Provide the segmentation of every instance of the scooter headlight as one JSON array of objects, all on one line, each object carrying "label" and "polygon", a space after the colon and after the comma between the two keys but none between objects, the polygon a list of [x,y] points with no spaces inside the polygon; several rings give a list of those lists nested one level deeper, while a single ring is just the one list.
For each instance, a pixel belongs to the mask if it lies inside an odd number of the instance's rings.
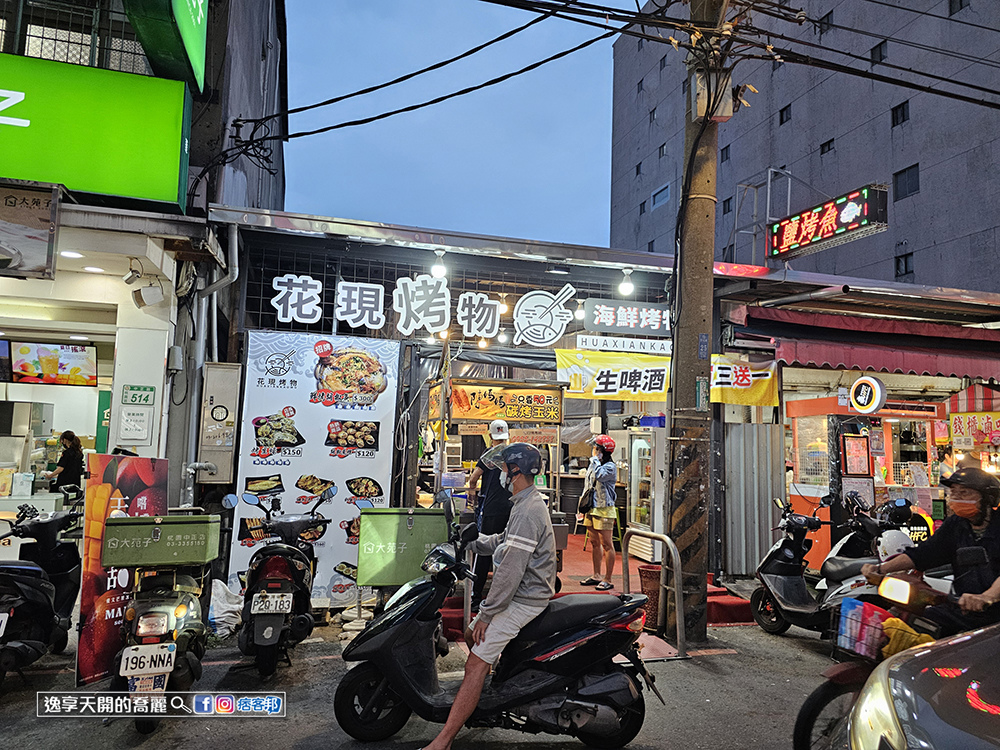
[{"label": "scooter headlight", "polygon": [[425,571],[431,574],[436,574],[455,564],[456,561],[454,549],[450,543],[436,546],[427,556],[420,567]]},{"label": "scooter headlight", "polygon": [[895,711],[891,685],[889,679],[889,662],[884,662],[877,667],[862,689],[850,716],[850,725],[851,747],[862,748],[879,748],[879,750],[902,750],[907,747],[907,742]]},{"label": "scooter headlight", "polygon": [[168,618],[166,614],[162,613],[147,613],[139,616],[136,627],[136,634],[138,637],[151,636],[160,636],[166,633],[168,629]]}]

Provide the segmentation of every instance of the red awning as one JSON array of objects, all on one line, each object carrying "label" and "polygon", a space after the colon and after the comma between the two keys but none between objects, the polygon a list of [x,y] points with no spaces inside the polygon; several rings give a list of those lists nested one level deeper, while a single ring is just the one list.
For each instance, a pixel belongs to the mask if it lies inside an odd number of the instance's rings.
[{"label": "red awning", "polygon": [[980,378],[1000,378],[1000,360],[994,357],[987,358],[948,351],[920,349],[905,349],[829,341],[780,339],[778,343],[775,359],[790,365],[829,367],[835,369],[853,369],[904,374]]},{"label": "red awning", "polygon": [[1000,390],[992,387],[976,384],[956,394],[948,400],[948,414],[959,413],[1000,411]]}]

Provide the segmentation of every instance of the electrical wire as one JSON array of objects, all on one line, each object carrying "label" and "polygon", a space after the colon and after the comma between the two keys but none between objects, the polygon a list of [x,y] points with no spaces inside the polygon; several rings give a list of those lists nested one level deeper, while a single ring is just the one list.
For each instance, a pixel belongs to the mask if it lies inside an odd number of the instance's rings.
[{"label": "electrical wire", "polygon": [[866,2],[907,12],[930,18],[945,20],[954,23],[978,29],[1000,33],[1000,29],[958,19],[953,16],[946,16],[930,13],[929,9],[926,11],[922,11],[902,5],[897,5],[881,0],[863,0]]}]

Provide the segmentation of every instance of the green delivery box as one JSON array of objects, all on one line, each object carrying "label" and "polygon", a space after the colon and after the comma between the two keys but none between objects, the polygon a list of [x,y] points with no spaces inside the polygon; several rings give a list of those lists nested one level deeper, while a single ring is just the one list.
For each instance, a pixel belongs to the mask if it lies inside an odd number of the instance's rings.
[{"label": "green delivery box", "polygon": [[220,516],[215,515],[167,517],[163,516],[110,518],[106,519],[101,561],[102,567],[145,567],[206,564],[219,556]]},{"label": "green delivery box", "polygon": [[387,586],[400,585],[425,574],[420,567],[429,550],[447,540],[447,528],[443,509],[379,508],[372,509],[362,508],[360,518],[358,576],[357,582],[359,586]]}]

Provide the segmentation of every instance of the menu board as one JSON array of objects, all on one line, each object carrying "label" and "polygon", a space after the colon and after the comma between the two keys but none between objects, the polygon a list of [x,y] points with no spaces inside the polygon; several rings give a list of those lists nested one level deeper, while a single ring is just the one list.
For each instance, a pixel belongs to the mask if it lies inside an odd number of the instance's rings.
[{"label": "menu board", "polygon": [[871,476],[868,437],[864,435],[856,435],[844,434],[843,439],[843,464],[842,473],[847,476]]},{"label": "menu board", "polygon": [[270,541],[260,527],[264,514],[256,504],[278,499],[283,514],[306,514],[324,491],[333,490],[333,499],[320,505],[317,512],[333,521],[321,532],[313,532],[301,540],[312,544],[318,561],[312,592],[314,606],[347,606],[355,600],[361,507],[387,507],[391,484],[398,374],[399,343],[395,341],[254,330],[248,334],[246,369],[237,491],[241,497],[234,520],[235,532],[230,557],[230,588],[240,590],[238,572],[246,570],[253,552]]},{"label": "menu board", "polygon": [[10,358],[12,366],[12,380],[16,383],[48,384],[52,385],[97,386],[97,361],[96,348],[92,346],[76,346],[52,344],[41,344],[21,342],[10,342]]}]

